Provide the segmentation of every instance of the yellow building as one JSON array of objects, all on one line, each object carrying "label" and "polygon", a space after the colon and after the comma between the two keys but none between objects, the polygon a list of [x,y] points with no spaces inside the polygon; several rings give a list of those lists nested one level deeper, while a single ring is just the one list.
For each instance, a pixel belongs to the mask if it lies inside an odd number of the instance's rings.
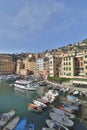
[{"label": "yellow building", "polygon": [[59,78],[59,69],[61,65],[61,58],[51,55],[49,57],[49,76],[51,77],[58,76]]},{"label": "yellow building", "polygon": [[71,55],[71,56],[67,54],[68,55],[64,55],[62,58],[61,72],[61,76],[64,77],[73,77],[75,73],[75,69],[74,64],[75,66],[74,61],[75,56]]}]

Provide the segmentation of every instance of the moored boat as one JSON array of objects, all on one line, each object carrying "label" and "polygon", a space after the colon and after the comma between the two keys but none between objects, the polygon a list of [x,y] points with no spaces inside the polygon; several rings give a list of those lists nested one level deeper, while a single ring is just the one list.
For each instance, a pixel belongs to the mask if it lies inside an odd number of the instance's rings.
[{"label": "moored boat", "polygon": [[53,120],[46,119],[46,122],[49,128],[53,128],[59,130],[70,130],[68,128],[57,122]]},{"label": "moored boat", "polygon": [[71,106],[67,104],[61,104],[63,105],[58,105],[58,108],[70,113],[76,113],[74,112],[79,111],[79,107]]},{"label": "moored boat", "polygon": [[[43,127],[42,130],[55,130],[57,129],[51,128]],[[57,130],[59,130],[58,128]]]},{"label": "moored boat", "polygon": [[49,102],[47,98],[45,97],[41,97],[43,98],[39,98],[35,99],[43,103],[48,104]]},{"label": "moored boat", "polygon": [[60,114],[66,116],[71,119],[74,119],[75,117],[75,115],[67,112],[63,110],[57,108],[53,108],[53,112],[57,113],[55,114]]},{"label": "moored boat", "polygon": [[38,107],[38,106],[32,103],[29,103],[27,107],[28,107],[28,110],[32,110],[36,112],[42,112],[42,107]]},{"label": "moored boat", "polygon": [[39,101],[35,100],[33,100],[33,103],[39,107],[46,108],[47,108],[47,105]]},{"label": "moored boat", "polygon": [[3,129],[4,130],[13,130],[14,128],[17,124],[19,122],[20,118],[18,115],[17,117],[16,117],[13,119],[8,123],[7,124]]},{"label": "moored boat", "polygon": [[16,82],[15,80],[14,86],[18,88],[20,88],[26,90],[30,90],[35,91],[37,89],[38,85],[37,83],[33,83],[32,81],[21,80],[17,80]]},{"label": "moored boat", "polygon": [[62,124],[63,125],[67,127],[72,127],[74,124],[74,122],[67,117],[60,115],[55,114],[57,113],[50,112],[50,116],[52,119],[53,120],[57,121],[57,122]]},{"label": "moored boat", "polygon": [[31,122],[30,124],[29,122],[26,128],[26,130],[34,130],[35,128],[34,122]]},{"label": "moored boat", "polygon": [[18,123],[14,129],[15,130],[25,130],[27,123],[27,119],[26,118],[22,118],[19,123]]},{"label": "moored boat", "polygon": [[7,113],[3,113],[1,116],[0,123],[0,128],[1,128],[14,116],[16,111],[14,110],[16,109],[12,109],[11,111]]}]

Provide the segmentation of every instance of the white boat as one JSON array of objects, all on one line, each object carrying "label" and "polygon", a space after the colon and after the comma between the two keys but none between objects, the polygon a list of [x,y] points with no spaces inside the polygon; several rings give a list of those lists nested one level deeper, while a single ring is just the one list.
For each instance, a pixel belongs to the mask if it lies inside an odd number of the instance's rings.
[{"label": "white boat", "polygon": [[52,119],[53,120],[57,121],[57,122],[62,124],[63,125],[67,127],[72,127],[74,124],[74,122],[67,117],[64,116],[60,114],[60,115],[55,114],[57,113],[50,112],[50,116]]},{"label": "white boat", "polygon": [[0,120],[0,128],[4,126],[15,114],[16,111],[14,110],[16,109],[12,109],[11,111],[7,113],[3,113]]},{"label": "white boat", "polygon": [[39,101],[35,100],[33,100],[33,103],[39,107],[46,108],[47,106],[47,105]]},{"label": "white boat", "polygon": [[49,95],[54,95],[52,96],[57,97],[59,94],[57,90],[53,90],[51,88],[48,92]]},{"label": "white boat", "polygon": [[4,130],[13,130],[15,126],[16,126],[20,119],[20,117],[18,116],[16,117],[9,122],[3,129]]},{"label": "white boat", "polygon": [[[43,127],[42,130],[55,130],[57,129],[51,128]],[[59,130],[58,128],[57,130]]]},{"label": "white boat", "polygon": [[31,82],[33,81],[20,80],[16,80],[14,84],[15,87],[27,90],[36,90],[38,86],[38,84],[36,83]]},{"label": "white boat", "polygon": [[46,93],[44,97],[46,97],[48,100],[48,102],[53,103],[55,99],[55,96],[52,94]]},{"label": "white boat", "polygon": [[46,81],[44,80],[40,81],[38,83],[39,86],[43,86],[47,85]]},{"label": "white boat", "polygon": [[53,108],[53,112],[57,113],[55,114],[60,114],[67,117],[71,119],[74,119],[75,117],[75,115],[73,114],[71,114],[62,110],[57,108]]},{"label": "white boat", "polygon": [[68,95],[67,97],[69,102],[75,103],[79,101],[80,100],[76,97],[72,95]]},{"label": "white boat", "polygon": [[68,128],[57,122],[53,120],[46,119],[46,122],[49,128],[54,128],[58,130],[70,130]]}]

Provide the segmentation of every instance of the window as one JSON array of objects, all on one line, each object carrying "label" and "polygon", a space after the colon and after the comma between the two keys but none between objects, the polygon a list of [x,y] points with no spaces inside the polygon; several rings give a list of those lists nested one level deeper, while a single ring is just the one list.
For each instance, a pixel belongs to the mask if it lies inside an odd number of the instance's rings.
[{"label": "window", "polygon": [[87,55],[85,55],[85,58],[87,58]]},{"label": "window", "polygon": [[71,67],[69,67],[69,70],[71,70]]},{"label": "window", "polygon": [[69,60],[71,60],[71,57],[69,57]]},{"label": "window", "polygon": [[87,69],[87,66],[85,66],[85,69]]}]

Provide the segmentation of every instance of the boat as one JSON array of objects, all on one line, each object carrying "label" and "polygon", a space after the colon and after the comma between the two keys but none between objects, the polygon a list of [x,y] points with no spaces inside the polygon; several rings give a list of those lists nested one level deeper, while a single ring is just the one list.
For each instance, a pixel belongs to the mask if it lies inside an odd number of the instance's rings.
[{"label": "boat", "polygon": [[47,93],[50,95],[55,96],[53,97],[57,97],[59,94],[57,90],[50,89]]},{"label": "boat", "polygon": [[46,108],[47,108],[47,105],[39,101],[35,100],[33,100],[33,103],[39,107]]},{"label": "boat", "polygon": [[8,123],[7,122],[7,126],[6,124],[4,128],[2,129],[4,130],[13,130],[15,126],[16,126],[20,119],[20,117],[18,116],[13,119]]},{"label": "boat", "polygon": [[58,108],[70,113],[76,113],[74,112],[79,111],[79,107],[76,106],[72,106],[68,104],[64,104],[64,103],[60,105],[58,105]]},{"label": "boat", "polygon": [[[43,127],[42,130],[56,130],[56,129],[52,128]],[[57,129],[57,130],[59,130]]]},{"label": "boat", "polygon": [[57,113],[50,112],[50,116],[52,119],[53,120],[54,120],[59,123],[60,123],[65,126],[68,127],[72,127],[74,124],[74,122],[67,117],[60,114],[60,115],[55,114]]},{"label": "boat", "polygon": [[54,111],[52,112],[55,112],[57,114],[61,114],[68,117],[70,119],[74,119],[75,117],[75,115],[67,112],[63,110],[56,108],[51,109]]},{"label": "boat", "polygon": [[26,118],[22,118],[19,122],[14,129],[15,130],[25,130],[27,123],[27,119]]},{"label": "boat", "polygon": [[47,119],[46,120],[46,124],[47,124],[49,128],[53,128],[59,130],[70,130],[68,128],[57,122],[53,120]]},{"label": "boat", "polygon": [[67,98],[69,102],[75,103],[79,101],[79,100],[76,96],[70,95],[68,95]]},{"label": "boat", "polygon": [[29,122],[26,128],[26,130],[35,130],[35,126],[33,122],[30,123]]},{"label": "boat", "polygon": [[48,98],[43,96],[44,97],[38,98],[36,100],[41,102],[45,104],[48,104],[49,103]]},{"label": "boat", "polygon": [[32,81],[20,80],[16,80],[14,84],[15,87],[20,88],[26,90],[30,90],[35,91],[37,89],[38,85],[37,83],[33,83]]},{"label": "boat", "polygon": [[12,109],[11,111],[7,113],[3,113],[1,116],[0,123],[0,128],[1,128],[14,116],[16,111],[14,110],[16,109]]},{"label": "boat", "polygon": [[36,112],[42,112],[42,107],[38,107],[38,106],[32,103],[29,103],[27,107],[28,107],[28,110],[32,110]]},{"label": "boat", "polygon": [[40,86],[46,86],[47,84],[45,80],[41,80],[43,81],[39,81],[38,84]]}]

